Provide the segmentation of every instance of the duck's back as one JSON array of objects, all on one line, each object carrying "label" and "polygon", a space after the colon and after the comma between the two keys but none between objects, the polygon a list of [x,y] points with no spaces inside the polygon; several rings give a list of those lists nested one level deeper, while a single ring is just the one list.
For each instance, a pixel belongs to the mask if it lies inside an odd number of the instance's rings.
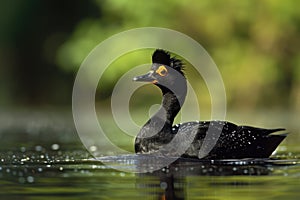
[{"label": "duck's back", "polygon": [[285,129],[266,129],[247,126],[238,126],[232,123],[224,121],[205,121],[203,122],[189,122],[173,126],[172,130],[174,134],[186,135],[191,134],[194,130],[195,136],[193,142],[190,144],[183,144],[185,145],[189,145],[189,147],[182,157],[204,158],[211,159],[248,158],[268,158],[286,136],[286,134],[274,135],[271,134]]}]

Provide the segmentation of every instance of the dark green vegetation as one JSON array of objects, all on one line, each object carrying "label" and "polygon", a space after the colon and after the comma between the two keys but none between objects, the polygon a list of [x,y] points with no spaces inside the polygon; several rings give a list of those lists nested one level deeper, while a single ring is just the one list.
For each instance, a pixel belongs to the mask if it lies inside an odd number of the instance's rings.
[{"label": "dark green vegetation", "polygon": [[[0,76],[1,84],[0,103],[4,105],[28,105],[70,104],[72,82],[74,74],[87,54],[100,42],[114,34],[132,28],[147,26],[156,26],[170,28],[185,33],[199,42],[210,54],[221,71],[225,83],[229,106],[236,108],[253,109],[264,108],[295,109],[300,110],[299,98],[300,88],[300,58],[299,51],[300,13],[298,12],[299,2],[292,0],[283,2],[279,0],[271,1],[186,1],[179,0],[158,2],[154,1],[95,1],[74,2],[70,1],[41,1],[31,0],[24,2],[19,0],[15,1],[3,0],[1,4],[0,39]],[[104,89],[99,93],[98,100],[102,101],[108,98],[114,84],[121,75],[134,66],[149,62],[150,50],[145,52],[136,52],[117,60],[103,79]],[[207,106],[209,105],[209,98],[204,84],[198,84],[197,94],[201,95],[200,102]],[[199,76],[195,76],[191,68],[187,68],[187,75],[192,83],[199,80]]]}]

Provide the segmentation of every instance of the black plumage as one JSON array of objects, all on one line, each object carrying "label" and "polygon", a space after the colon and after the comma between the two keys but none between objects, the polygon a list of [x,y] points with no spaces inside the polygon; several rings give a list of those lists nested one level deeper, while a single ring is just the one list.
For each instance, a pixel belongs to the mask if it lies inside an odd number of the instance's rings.
[{"label": "black plumage", "polygon": [[196,158],[217,159],[240,158],[268,158],[286,136],[286,134],[273,135],[272,133],[285,130],[286,129],[266,129],[247,126],[238,126],[230,122],[222,121],[189,122],[173,125],[173,121],[185,100],[187,89],[186,80],[184,76],[182,61],[174,57],[171,57],[169,52],[159,49],[153,53],[152,60],[152,66],[150,72],[144,75],[136,77],[132,80],[137,81],[151,82],[161,89],[163,97],[161,106],[157,113],[152,116],[141,129],[135,140],[135,149],[136,153],[160,155],[165,156],[176,156]]}]

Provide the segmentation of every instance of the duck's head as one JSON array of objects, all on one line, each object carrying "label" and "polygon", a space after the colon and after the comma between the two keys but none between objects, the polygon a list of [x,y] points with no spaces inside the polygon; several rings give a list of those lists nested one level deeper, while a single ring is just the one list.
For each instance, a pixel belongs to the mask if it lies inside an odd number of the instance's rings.
[{"label": "duck's head", "polygon": [[176,90],[176,88],[180,88],[186,84],[185,82],[186,82],[183,71],[183,66],[182,61],[174,57],[170,56],[169,52],[160,49],[156,49],[152,56],[152,63],[151,70],[147,73],[143,75],[134,77],[133,79],[134,81],[147,82],[152,83],[159,87],[163,92],[167,90],[171,90],[172,91]]}]

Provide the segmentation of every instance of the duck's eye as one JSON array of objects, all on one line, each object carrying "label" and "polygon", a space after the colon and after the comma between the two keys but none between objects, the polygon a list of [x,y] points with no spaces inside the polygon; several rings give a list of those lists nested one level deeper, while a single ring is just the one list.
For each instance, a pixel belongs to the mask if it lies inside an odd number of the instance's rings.
[{"label": "duck's eye", "polygon": [[165,66],[161,65],[155,72],[161,76],[166,76],[168,72]]}]

